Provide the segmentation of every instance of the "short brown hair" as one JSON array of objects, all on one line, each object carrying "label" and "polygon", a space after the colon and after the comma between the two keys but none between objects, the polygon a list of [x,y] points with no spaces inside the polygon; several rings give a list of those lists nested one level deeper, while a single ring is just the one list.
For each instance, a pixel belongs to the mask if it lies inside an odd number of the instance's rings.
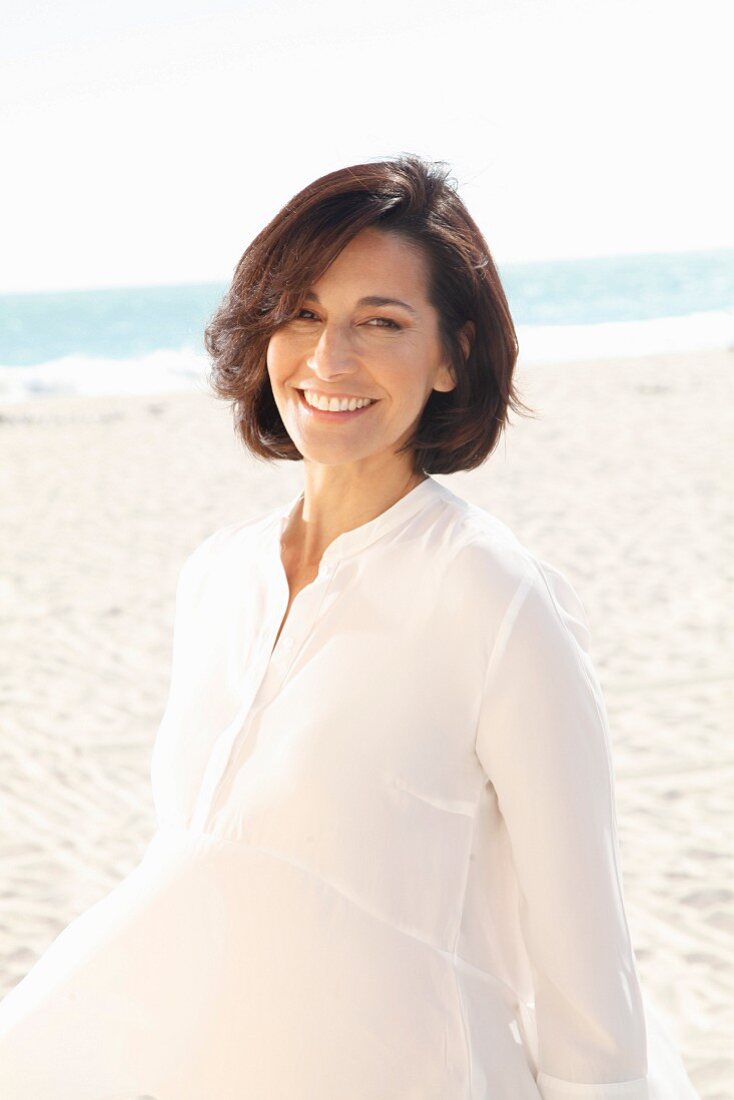
[{"label": "short brown hair", "polygon": [[[413,451],[413,472],[446,474],[479,466],[495,448],[511,409],[522,415],[535,415],[518,396],[512,377],[518,354],[517,338],[506,297],[486,241],[459,196],[446,164],[408,154],[340,169],[316,179],[291,199],[252,241],[237,264],[230,288],[205,329],[204,342],[212,361],[209,382],[216,396],[233,402],[234,428],[251,454],[268,459],[303,459],[285,428],[274,399],[266,364],[267,347],[272,333],[302,310],[306,293],[352,238],[367,226],[398,234],[422,249],[429,271],[429,300],[438,313],[440,338],[457,385],[451,392],[432,391],[413,434],[401,449]],[[475,325],[470,354],[465,360],[457,334],[468,320]]]}]

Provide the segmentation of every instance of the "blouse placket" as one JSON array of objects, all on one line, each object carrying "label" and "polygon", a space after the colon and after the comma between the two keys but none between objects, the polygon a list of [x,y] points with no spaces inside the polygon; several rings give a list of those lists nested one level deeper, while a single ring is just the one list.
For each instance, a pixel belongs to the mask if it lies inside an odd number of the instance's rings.
[{"label": "blouse placket", "polygon": [[231,768],[240,756],[240,751],[250,736],[257,714],[270,704],[282,689],[300,649],[311,633],[319,617],[330,579],[336,567],[330,565],[319,571],[316,578],[296,596],[291,606],[286,626],[273,650],[274,639],[286,608],[287,592],[268,621],[268,626],[263,635],[256,666],[244,682],[243,705],[231,725],[220,735],[211,754],[197,800],[191,827],[206,833],[211,820],[226,799],[227,781]]}]

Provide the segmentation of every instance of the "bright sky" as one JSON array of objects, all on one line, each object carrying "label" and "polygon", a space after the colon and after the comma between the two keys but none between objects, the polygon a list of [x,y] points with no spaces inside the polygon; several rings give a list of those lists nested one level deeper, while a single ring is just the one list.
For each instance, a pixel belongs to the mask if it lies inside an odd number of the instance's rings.
[{"label": "bright sky", "polygon": [[0,139],[4,160],[0,229],[0,292],[229,279],[245,246],[288,198],[318,175],[349,164],[406,151],[447,161],[497,261],[732,246],[731,71],[731,6],[729,0],[380,0],[357,4],[344,0],[133,0],[109,5],[96,0],[4,0],[0,54]]}]

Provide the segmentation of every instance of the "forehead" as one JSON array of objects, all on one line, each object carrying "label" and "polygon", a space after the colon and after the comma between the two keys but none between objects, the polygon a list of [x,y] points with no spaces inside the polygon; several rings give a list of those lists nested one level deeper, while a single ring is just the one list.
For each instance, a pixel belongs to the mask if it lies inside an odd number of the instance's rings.
[{"label": "forehead", "polygon": [[398,234],[368,227],[352,238],[314,284],[314,288],[334,288],[338,285],[343,286],[347,281],[365,294],[401,297],[409,290],[415,296],[426,298],[428,271],[425,257],[419,245]]}]

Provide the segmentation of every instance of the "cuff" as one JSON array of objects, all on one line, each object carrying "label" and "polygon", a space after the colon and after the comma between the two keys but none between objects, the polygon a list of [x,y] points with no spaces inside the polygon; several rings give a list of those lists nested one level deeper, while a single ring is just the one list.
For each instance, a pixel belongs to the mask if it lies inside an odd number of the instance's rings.
[{"label": "cuff", "polygon": [[602,1084],[569,1082],[549,1075],[541,1071],[537,1076],[536,1081],[542,1100],[649,1100],[648,1077],[631,1080]]}]

